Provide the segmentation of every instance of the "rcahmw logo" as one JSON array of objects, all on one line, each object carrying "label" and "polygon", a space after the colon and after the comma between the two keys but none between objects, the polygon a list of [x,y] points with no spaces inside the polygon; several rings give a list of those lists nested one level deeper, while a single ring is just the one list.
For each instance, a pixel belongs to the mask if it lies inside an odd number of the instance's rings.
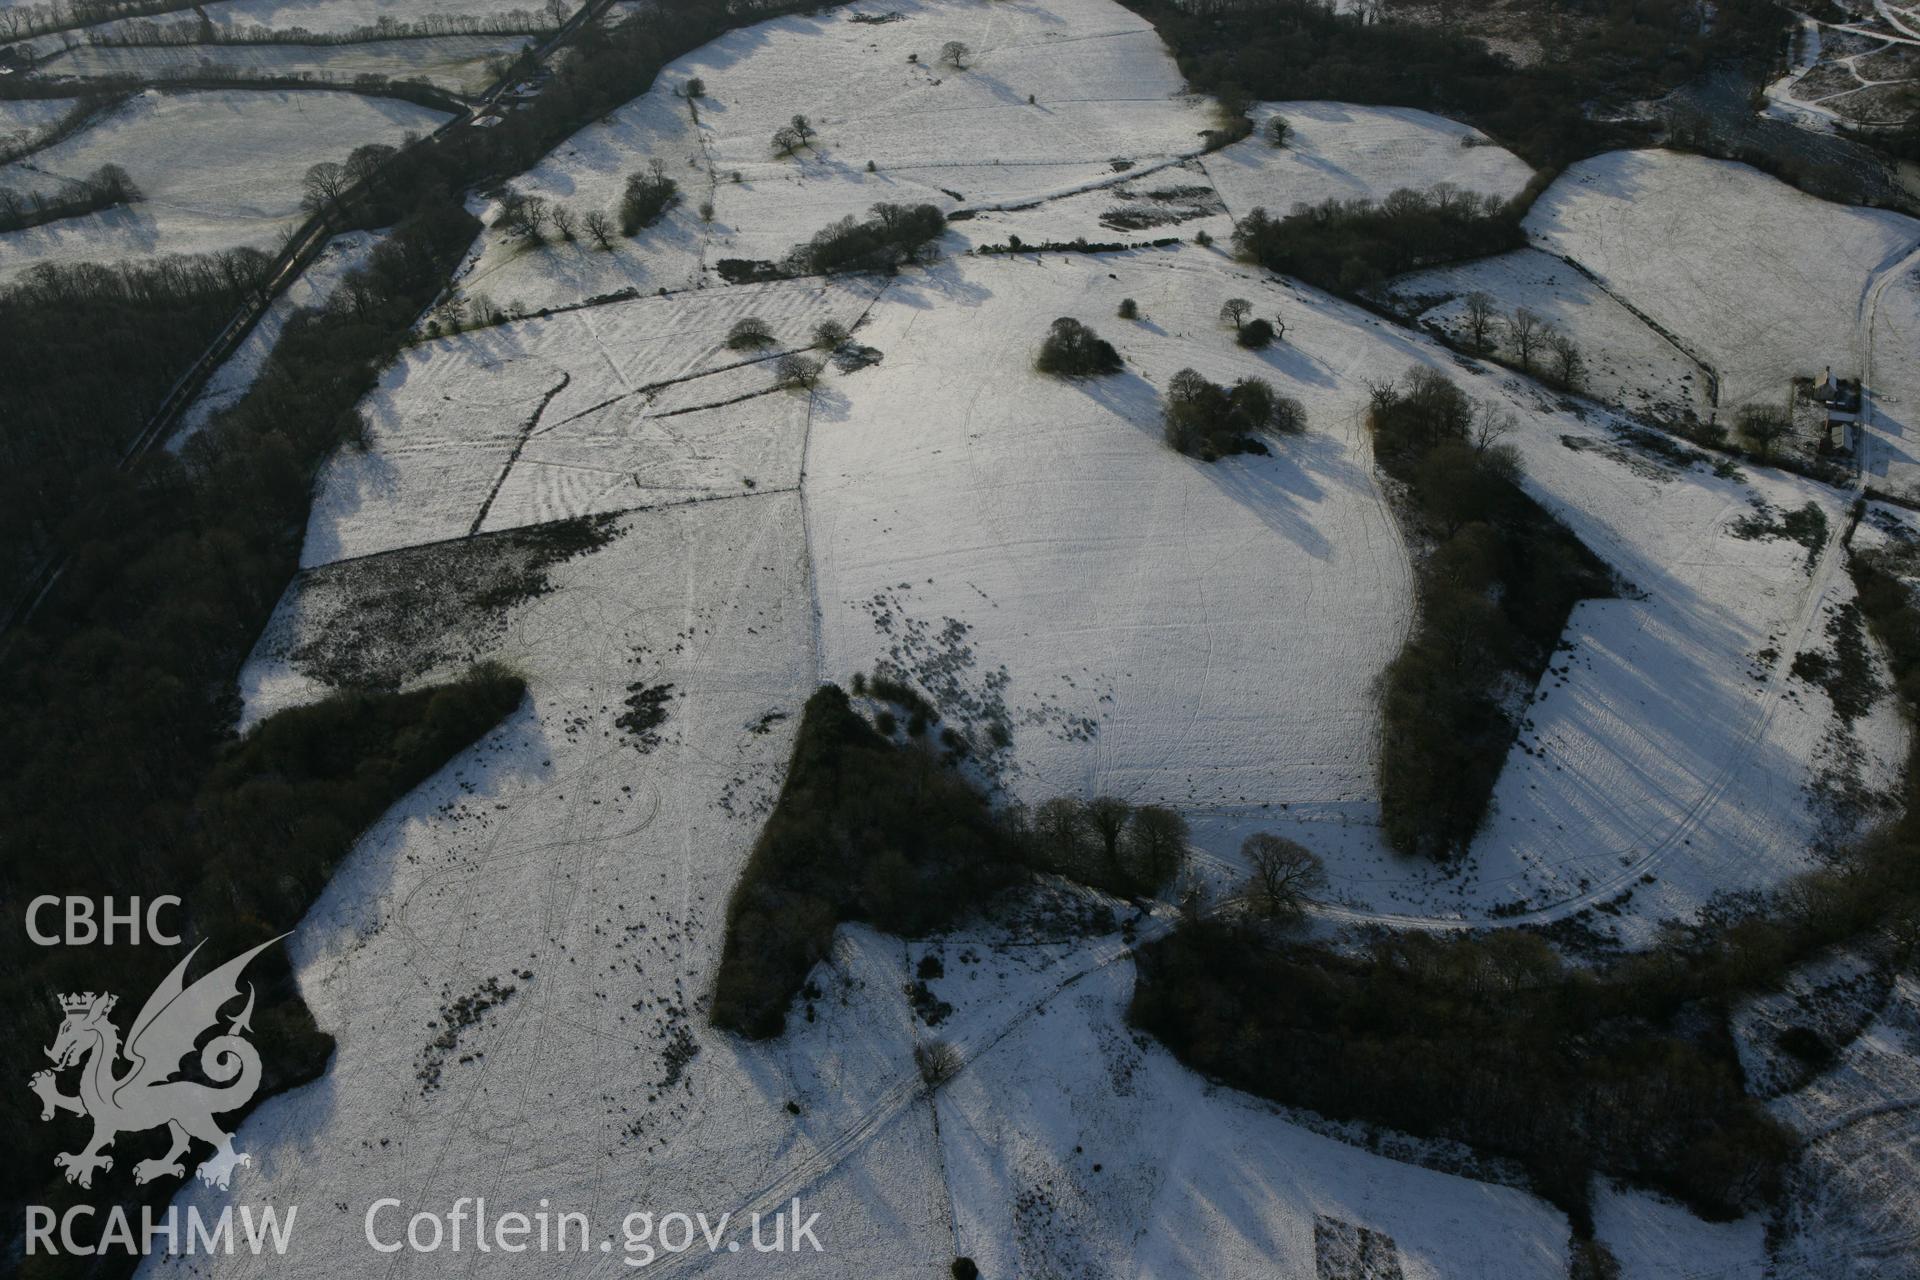
[{"label": "rcahmw logo", "polygon": [[[255,995],[248,984],[243,1007],[223,1018],[221,1011],[242,996],[239,974],[277,938],[250,950],[188,985],[184,976],[199,947],[189,953],[149,997],[123,1036],[111,1018],[118,997],[90,992],[61,996],[63,1020],[47,1055],[54,1067],[35,1073],[27,1083],[41,1101],[43,1121],[65,1112],[91,1119],[94,1130],[83,1148],[54,1156],[54,1165],[81,1188],[90,1188],[96,1171],[112,1170],[114,1161],[106,1152],[120,1135],[165,1127],[170,1143],[164,1154],[139,1161],[132,1170],[135,1183],[186,1176],[195,1141],[214,1149],[197,1169],[206,1185],[225,1190],[234,1169],[252,1162],[213,1118],[245,1107],[259,1087],[262,1069],[258,1051],[247,1039]],[[183,1227],[170,1208],[160,1221],[147,1210],[138,1242],[124,1209],[108,1209],[97,1249],[145,1252],[154,1238],[165,1237],[169,1251],[230,1251],[236,1246],[231,1205],[210,1226],[196,1208],[188,1207]],[[97,1216],[94,1207],[79,1204],[60,1217],[57,1246],[54,1213],[44,1205],[27,1207],[26,1250],[88,1254],[96,1248],[79,1237],[82,1220]],[[262,1209],[258,1222],[250,1206],[240,1211],[245,1245],[257,1252],[268,1243],[280,1252],[292,1228],[295,1210],[289,1207],[283,1224],[272,1209]],[[175,1078],[197,1047],[201,1080]],[[77,1067],[76,1093],[61,1092],[60,1074]]]}]

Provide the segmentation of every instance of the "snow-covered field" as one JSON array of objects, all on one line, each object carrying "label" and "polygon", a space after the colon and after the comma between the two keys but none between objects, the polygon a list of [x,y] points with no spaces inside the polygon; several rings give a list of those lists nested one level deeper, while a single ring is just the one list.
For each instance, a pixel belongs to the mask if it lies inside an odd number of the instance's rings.
[{"label": "snow-covered field", "polygon": [[154,90],[135,95],[123,108],[79,134],[0,171],[0,183],[18,190],[55,190],[109,162],[123,167],[146,198],[136,204],[0,235],[0,281],[40,262],[119,261],[247,246],[272,250],[283,231],[301,222],[301,180],[307,168],[321,160],[343,161],[354,147],[370,142],[398,143],[407,132],[428,132],[447,117],[406,102],[326,91],[223,91],[170,93]]},{"label": "snow-covered field", "polygon": [[[778,352],[806,346],[823,319],[852,325],[872,301],[875,285],[800,281],[614,304],[490,328],[415,346],[394,365],[362,409],[369,426],[368,449],[338,455],[320,481],[302,556],[307,565],[553,519],[768,490],[792,490],[798,483],[809,401],[804,392],[774,389],[772,371]],[[732,324],[751,315],[768,322],[778,345],[757,351],[733,352],[724,343]]]},{"label": "snow-covered field", "polygon": [[[1074,240],[1142,242],[1168,235],[1231,235],[1230,214],[1263,205],[1276,212],[1334,197],[1378,199],[1403,186],[1424,189],[1440,183],[1506,197],[1518,194],[1532,175],[1525,163],[1469,127],[1421,111],[1314,102],[1258,105],[1256,135],[1198,160],[1201,131],[1215,122],[1202,102],[1184,95],[1177,68],[1144,22],[1102,0],[981,1],[902,6],[897,22],[860,23],[841,13],[781,20],[723,38],[669,66],[649,93],[571,138],[513,185],[575,211],[613,210],[626,177],[658,159],[682,188],[682,202],[658,224],[606,253],[585,240],[530,249],[501,230],[485,233],[456,285],[463,296],[483,295],[515,314],[626,289],[680,289],[700,283],[723,258],[777,261],[795,244],[842,216],[864,217],[873,202],[925,203],[974,214],[955,228],[963,245]],[[808,115],[820,138],[791,158],[774,158],[770,137],[796,113]],[[1174,220],[1136,231],[1100,219],[1122,209]],[[1274,114],[1285,115],[1295,131],[1286,149],[1275,149],[1261,131]],[[965,72],[938,63],[940,48],[955,38],[972,48]],[[707,96],[691,104],[678,94],[693,77],[703,80]]]},{"label": "snow-covered field", "polygon": [[[999,711],[1013,730],[1009,786],[1032,803],[1062,792],[1194,805],[1343,807],[1371,798],[1375,717],[1369,686],[1399,646],[1412,610],[1409,566],[1373,476],[1353,376],[1366,336],[1332,333],[1260,355],[1240,350],[1216,313],[1229,292],[1245,292],[1261,310],[1292,308],[1292,295],[1201,250],[964,261],[891,287],[857,337],[886,354],[879,367],[829,384],[816,405],[806,472],[828,676],[843,677],[885,659],[980,703],[962,717],[981,730]],[[1160,389],[1183,366],[1223,383],[1255,375],[1304,402],[1313,430],[1277,446],[1274,456],[1207,465],[1178,457],[1159,438]],[[1130,367],[1114,377],[1077,384],[1033,373],[1031,357],[1050,320],[1063,314],[1087,321],[1116,344]],[[1113,318],[1122,297],[1136,298],[1143,320]]]},{"label": "snow-covered field", "polygon": [[[1890,785],[1905,731],[1887,700],[1841,740],[1824,692],[1787,672],[1801,647],[1826,648],[1832,609],[1851,597],[1835,553],[1780,537],[1739,536],[1742,519],[1816,505],[1835,534],[1845,522],[1844,500],[1810,481],[1670,463],[1617,439],[1607,418],[1569,412],[1492,367],[1460,367],[1438,346],[1318,295],[1264,280],[1214,252],[1190,247],[1113,256],[959,257],[872,294],[802,282],[642,298],[501,326],[417,347],[368,406],[371,449],[339,458],[316,500],[307,564],[551,518],[806,485],[826,677],[843,679],[884,659],[912,669],[982,736],[999,720],[1014,730],[1002,777],[1019,797],[1108,792],[1180,805],[1200,820],[1207,848],[1227,862],[1247,829],[1284,825],[1330,858],[1338,911],[1428,924],[1523,909],[1547,919],[1607,903],[1630,939],[1728,888],[1765,886],[1808,864],[1828,817],[1809,790],[1856,739],[1869,788]],[[1375,827],[1373,680],[1398,647],[1410,612],[1409,569],[1371,471],[1360,422],[1368,378],[1397,375],[1415,360],[1447,366],[1476,395],[1515,407],[1532,488],[1645,597],[1582,605],[1535,701],[1466,876],[1449,876],[1384,851]],[[1303,400],[1315,429],[1267,458],[1192,465],[1158,441],[1158,387],[1189,364],[1218,382],[1253,373]],[[829,375],[810,401],[718,345],[733,318],[760,313],[795,347],[825,314],[847,321],[865,313],[856,341],[883,354],[877,367]],[[1033,375],[1028,363],[1047,322],[1064,313],[1093,323],[1130,361],[1126,375],[1079,385]],[[1257,356],[1239,350],[1216,318],[1220,300],[1238,293],[1289,320],[1289,343]],[[1114,318],[1121,297],[1137,299],[1142,321]]]},{"label": "snow-covered field", "polygon": [[[1406,275],[1390,282],[1385,291],[1394,303],[1421,324],[1436,328],[1464,346],[1468,341],[1466,297],[1478,291],[1489,295],[1503,318],[1525,307],[1563,331],[1579,346],[1586,368],[1585,391],[1600,400],[1657,419],[1707,418],[1710,409],[1707,370],[1603,288],[1560,259],[1532,249]],[[1503,322],[1496,321],[1490,336],[1510,361],[1518,358],[1506,345]]]},{"label": "snow-covered field", "polygon": [[[1519,194],[1533,176],[1529,165],[1470,126],[1416,109],[1360,106],[1335,102],[1260,103],[1249,113],[1256,127],[1252,136],[1205,158],[1206,171],[1236,218],[1257,206],[1282,217],[1299,204],[1317,204],[1329,199],[1382,199],[1396,189],[1427,190],[1440,184],[1508,199]],[[1267,138],[1270,121],[1278,115],[1291,127],[1285,147],[1276,149]]]},{"label": "snow-covered field", "polygon": [[[843,216],[865,217],[874,202],[932,203],[946,209],[1026,202],[1116,178],[1116,158],[1146,167],[1196,153],[1215,116],[1202,99],[1187,96],[1172,60],[1144,20],[1103,0],[965,0],[825,11],[815,16],[784,18],[730,34],[668,66],[649,93],[577,135],[514,185],[584,211],[613,208],[626,177],[659,158],[682,187],[683,203],[662,223],[606,254],[579,243],[531,253],[501,233],[488,233],[459,288],[526,310],[625,288],[683,288],[722,258],[779,260],[794,245]],[[791,158],[776,158],[770,138],[796,114],[808,115],[819,137]],[[942,46],[955,39],[971,47],[966,71],[939,64]],[[707,94],[693,105],[675,95],[696,76]],[[851,20],[888,12],[903,16],[880,25]],[[703,202],[714,206],[711,223],[697,216]]]},{"label": "snow-covered field", "polygon": [[421,80],[455,93],[477,93],[491,82],[486,63],[492,56],[515,53],[530,41],[527,36],[454,34],[431,37],[368,41],[335,45],[267,44],[198,45],[78,46],[44,63],[46,74],[85,80],[107,78],[153,80],[195,76],[205,72],[242,76],[301,77],[320,82],[346,83],[363,74],[401,80]]},{"label": "snow-covered field", "polygon": [[1791,376],[1817,375],[1829,364],[1840,376],[1857,377],[1865,298],[1875,280],[1920,245],[1920,222],[1899,214],[1823,203],[1745,165],[1662,151],[1615,152],[1573,164],[1534,205],[1525,225],[1537,247],[1573,260],[1700,355],[1720,374],[1723,414],[1747,403],[1784,401]]}]

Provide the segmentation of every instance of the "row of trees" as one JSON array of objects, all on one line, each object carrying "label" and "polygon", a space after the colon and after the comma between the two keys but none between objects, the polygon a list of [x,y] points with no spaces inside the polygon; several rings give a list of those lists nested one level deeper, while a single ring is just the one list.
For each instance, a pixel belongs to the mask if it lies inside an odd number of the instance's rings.
[{"label": "row of trees", "polygon": [[1030,812],[1015,807],[1005,817],[1010,839],[1026,865],[1125,897],[1148,896],[1172,884],[1186,866],[1191,835],[1185,819],[1175,811],[1160,805],[1136,805],[1118,797],[1102,796],[1087,800],[1057,796]]},{"label": "row of trees", "polygon": [[100,166],[83,178],[71,181],[56,194],[37,189],[24,192],[0,185],[0,232],[12,232],[140,201],[142,194],[121,165],[109,163]]},{"label": "row of trees", "polygon": [[433,38],[460,35],[540,35],[552,33],[570,16],[565,0],[552,0],[542,10],[516,9],[479,14],[435,12],[410,21],[382,15],[370,24],[344,30],[317,31],[298,26],[222,25],[197,17],[164,22],[148,19],[124,21],[85,32],[86,43],[102,47],[126,47],[216,45],[276,45],[331,46],[399,39]]},{"label": "row of trees", "polygon": [[1502,314],[1492,296],[1483,291],[1472,291],[1464,299],[1462,326],[1467,345],[1475,354],[1490,355],[1501,351],[1504,338],[1504,353],[1526,373],[1540,377],[1562,390],[1578,391],[1585,382],[1585,362],[1578,346],[1564,330],[1525,306],[1518,306],[1511,313]]},{"label": "row of trees", "polygon": [[880,203],[871,206],[872,217],[862,222],[847,216],[815,233],[813,237],[789,251],[783,268],[791,274],[823,274],[891,270],[904,262],[918,262],[945,231],[946,219],[942,211],[932,204],[908,205]]},{"label": "row of trees", "polygon": [[0,7],[0,40],[11,40],[88,26],[117,19],[186,10],[195,7],[189,0],[38,0],[38,2]]}]

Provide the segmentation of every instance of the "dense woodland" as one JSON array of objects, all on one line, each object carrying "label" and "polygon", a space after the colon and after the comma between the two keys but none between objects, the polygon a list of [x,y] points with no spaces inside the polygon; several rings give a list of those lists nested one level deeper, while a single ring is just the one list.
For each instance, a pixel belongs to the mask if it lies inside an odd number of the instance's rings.
[{"label": "dense woodland", "polygon": [[872,723],[837,684],[823,685],[807,702],[780,794],[729,902],[725,943],[711,1013],[714,1025],[758,1039],[778,1036],[813,967],[826,958],[837,924],[858,921],[907,937],[953,924],[1033,873],[1053,874],[1123,898],[1154,893],[1170,883],[1187,862],[1189,834],[1185,819],[1168,808],[1110,797],[1056,797],[1030,812],[1018,805],[1001,806],[953,766],[974,749],[955,729],[938,729],[939,714],[921,693],[893,672],[854,677],[853,689],[874,703]]},{"label": "dense woodland", "polygon": [[837,924],[864,920],[896,934],[914,935],[950,921],[1017,877],[1017,855],[1011,833],[983,794],[950,769],[934,749],[897,746],[874,729],[837,685],[827,684],[807,702],[781,792],[729,902],[726,939],[711,1012],[714,1025],[760,1039],[781,1034],[789,1004],[815,964],[825,957]]},{"label": "dense woodland", "polygon": [[1577,599],[1614,594],[1611,574],[1595,556],[1521,490],[1519,454],[1501,439],[1514,424],[1504,411],[1475,403],[1437,370],[1418,365],[1399,381],[1375,388],[1369,415],[1379,466],[1406,487],[1400,514],[1429,547],[1417,574],[1421,616],[1408,642],[1382,677],[1382,740],[1379,765],[1382,823],[1388,843],[1405,852],[1444,858],[1464,849],[1479,827],[1515,734],[1515,716],[1498,700],[1501,687],[1534,688]]},{"label": "dense woodland", "polygon": [[[1314,0],[1120,0],[1155,24],[1193,85],[1231,100],[1332,100],[1418,107],[1472,122],[1540,168],[1556,170],[1574,159],[1635,140],[1628,126],[1596,120],[1607,112],[1588,109],[1656,95],[1685,81],[1717,58],[1772,59],[1787,18],[1773,0],[1734,0],[1714,6],[1713,22],[1704,25],[1694,0],[1646,0],[1628,5],[1589,0],[1538,6],[1540,30],[1555,26],[1548,63],[1523,69],[1452,26],[1396,21],[1369,23],[1360,12],[1341,12]],[[1579,20],[1559,24],[1561,12]]]},{"label": "dense woodland", "polygon": [[1777,1194],[1791,1139],[1744,1090],[1743,1076],[1723,1027],[1679,1019],[1670,1003],[1628,982],[1607,982],[1567,966],[1536,936],[1511,929],[1483,939],[1441,940],[1417,933],[1384,936],[1356,955],[1269,939],[1258,927],[1227,922],[1192,923],[1144,949],[1131,1017],[1196,1068],[1236,1085],[1334,1118],[1366,1120],[1422,1136],[1451,1138],[1521,1163],[1538,1191],[1570,1212],[1579,1234],[1589,1234],[1588,1179],[1599,1171],[1667,1191],[1710,1219],[1726,1219],[1763,1206]]},{"label": "dense woodland", "polygon": [[1495,255],[1526,246],[1521,222],[1538,188],[1538,183],[1521,197],[1508,202],[1444,186],[1425,192],[1401,188],[1377,204],[1369,200],[1330,200],[1311,207],[1301,206],[1279,219],[1256,207],[1237,223],[1232,237],[1236,252],[1274,271],[1300,278],[1332,291],[1353,295],[1395,275],[1451,261]]}]

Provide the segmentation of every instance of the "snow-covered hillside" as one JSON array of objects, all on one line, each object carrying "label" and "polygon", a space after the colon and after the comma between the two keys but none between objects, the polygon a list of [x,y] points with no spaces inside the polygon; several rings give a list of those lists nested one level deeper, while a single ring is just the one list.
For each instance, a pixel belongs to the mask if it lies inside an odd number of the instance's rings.
[{"label": "snow-covered hillside", "polygon": [[1791,376],[1819,374],[1829,364],[1842,376],[1857,377],[1865,300],[1876,280],[1920,246],[1920,222],[1899,214],[1837,205],[1812,198],[1746,165],[1662,151],[1613,152],[1571,165],[1533,207],[1525,225],[1536,246],[1571,259],[1704,358],[1720,374],[1722,412],[1753,402],[1784,401]]},{"label": "snow-covered hillside", "polygon": [[[532,248],[493,228],[476,241],[446,301],[488,296],[513,318],[441,337],[454,307],[431,310],[360,408],[367,431],[321,471],[297,576],[241,677],[247,725],[354,676],[408,686],[496,657],[527,678],[525,704],[370,829],[289,943],[304,999],[339,1047],[323,1080],[265,1102],[242,1126],[238,1197],[301,1207],[301,1247],[285,1258],[149,1263],[146,1276],[625,1274],[618,1222],[629,1211],[818,1211],[824,1254],[725,1257],[739,1274],[941,1276],[963,1254],[998,1276],[1565,1277],[1568,1217],[1466,1151],[1285,1112],[1199,1078],[1126,1022],[1133,944],[1172,928],[1175,912],[1056,889],[1097,928],[984,921],[920,942],[844,926],[779,1040],[754,1044],[711,1030],[705,1016],[731,892],[779,789],[801,707],[819,684],[890,664],[936,701],[1000,801],[1107,794],[1172,805],[1192,821],[1202,875],[1237,879],[1244,835],[1281,831],[1327,860],[1315,928],[1557,925],[1638,946],[1724,892],[1777,886],[1845,830],[1842,798],[1885,806],[1911,732],[1887,695],[1849,722],[1805,673],[1844,636],[1849,491],[1685,448],[1605,406],[1694,413],[1729,412],[1824,364],[1870,374],[1877,406],[1868,477],[1908,475],[1920,223],[1816,202],[1742,167],[1652,151],[1599,156],[1567,171],[1527,222],[1537,248],[1396,281],[1395,293],[1445,326],[1474,288],[1563,324],[1589,354],[1595,399],[1567,397],[1380,315],[1232,259],[1234,216],[1441,183],[1511,197],[1532,171],[1470,128],[1420,112],[1319,102],[1260,104],[1294,128],[1201,154],[1214,117],[1142,19],[1108,0],[907,0],[785,17],[737,31],[673,63],[646,94],[584,129],[510,184],[581,213],[614,208],[626,178],[659,160],[684,194],[662,221],[606,251],[581,238]],[[1442,370],[1476,400],[1512,413],[1528,491],[1618,573],[1620,596],[1578,604],[1539,687],[1499,690],[1524,721],[1479,839],[1449,868],[1389,852],[1378,830],[1376,681],[1415,623],[1414,563],[1364,426],[1371,392],[1416,364]],[[1906,1126],[1860,1100],[1908,1092],[1913,993],[1902,984],[1827,1074],[1780,1085],[1769,1105],[1825,1155],[1791,1246],[1756,1219],[1711,1225],[1643,1190],[1596,1188],[1596,1230],[1633,1280],[1765,1271],[1907,1239],[1908,1219],[1849,1196],[1848,1177],[1893,1184],[1910,1172]],[[319,94],[142,96],[126,121],[35,158],[80,169],[119,155],[151,198],[124,217],[200,208],[149,237],[212,248],[290,218],[303,166],[374,138],[363,115],[303,128],[274,112],[331,109]],[[363,1246],[364,1207],[380,1195],[438,1213],[462,1196],[587,1212],[597,1228],[586,1257],[374,1255]],[[725,284],[722,259],[766,259],[875,201],[929,202],[956,214],[931,261],[884,275]],[[1183,367],[1219,383],[1257,376],[1304,406],[1308,430],[1208,464],[1162,441],[1163,390]],[[1062,315],[1091,324],[1122,356],[1121,373],[1072,381],[1033,370],[1041,335]],[[852,331],[813,386],[777,385],[775,368],[829,320]],[[1282,342],[1248,351],[1220,315],[1230,297],[1285,323]],[[929,1092],[912,1051],[936,1034],[955,1049],[958,1074]],[[139,118],[171,110],[176,139],[135,167]],[[599,533],[546,562],[556,522],[593,516]],[[353,98],[393,128],[432,126],[431,112]],[[786,158],[769,138],[800,113],[819,138]],[[1030,246],[1166,238],[1182,243],[1095,254]],[[200,123],[262,101],[239,143]],[[909,995],[918,980],[952,1007],[936,1031]],[[727,344],[745,318],[767,323],[771,345]],[[361,242],[300,286],[316,301]],[[625,714],[638,698],[666,718],[643,732]],[[175,171],[216,178],[203,209]]]},{"label": "snow-covered hillside", "polygon": [[324,91],[248,91],[166,92],[150,89],[78,134],[0,170],[0,183],[18,192],[44,191],[52,195],[106,163],[123,167],[145,198],[134,204],[0,235],[0,281],[41,262],[129,260],[242,247],[273,249],[283,231],[301,222],[302,175],[316,161],[342,162],[355,147],[368,143],[398,144],[408,132],[429,132],[447,117],[443,113],[395,100]]}]

